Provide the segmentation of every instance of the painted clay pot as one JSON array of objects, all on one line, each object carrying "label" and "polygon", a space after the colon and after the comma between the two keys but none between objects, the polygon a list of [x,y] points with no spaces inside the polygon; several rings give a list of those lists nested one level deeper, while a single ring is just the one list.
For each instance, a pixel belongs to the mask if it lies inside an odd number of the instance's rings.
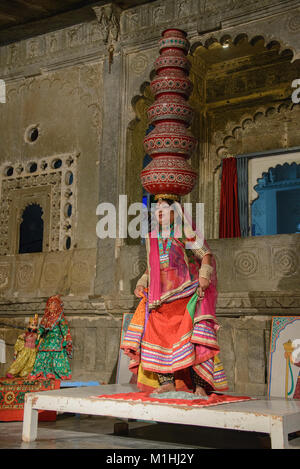
[{"label": "painted clay pot", "polygon": [[185,32],[175,29],[169,29],[163,32],[159,45],[160,51],[160,56],[155,62],[156,76],[152,81],[150,86],[155,98],[154,103],[147,110],[148,120],[155,127],[144,139],[144,149],[153,159],[141,173],[142,185],[149,194],[169,194],[181,196],[188,194],[193,188],[196,182],[197,174],[192,168],[187,161],[191,156],[198,142],[187,128],[192,123],[193,111],[187,101],[192,91],[192,84],[188,77],[189,63],[186,57],[189,47]]},{"label": "painted clay pot", "polygon": [[188,98],[193,90],[193,86],[190,80],[186,77],[182,76],[178,76],[174,71],[173,73],[168,73],[167,76],[160,76],[152,81],[150,86],[153,94],[157,97],[164,93],[176,93]]},{"label": "painted clay pot", "polygon": [[163,55],[157,58],[154,63],[156,72],[159,76],[165,72],[165,69],[175,69],[187,74],[189,72],[190,68],[190,63],[186,57],[181,54],[175,55],[175,54],[171,56],[169,55]]},{"label": "painted clay pot", "polygon": [[186,55],[188,52],[190,44],[186,37],[188,36],[184,31],[176,29],[168,29],[163,31],[161,40],[159,42],[159,50],[161,54],[164,54],[166,50],[171,51],[169,50],[178,49],[180,50]]},{"label": "painted clay pot", "polygon": [[175,194],[181,196],[187,195],[193,188],[197,178],[197,174],[191,167],[184,158],[177,156],[162,156],[152,160],[141,173],[142,184],[146,191],[153,194],[163,194],[161,193]]},{"label": "painted clay pot", "polygon": [[180,123],[176,122],[169,122],[161,121],[163,122],[158,122],[154,129],[150,132],[144,140],[144,144],[145,152],[153,158],[163,155],[169,154],[172,155],[179,155],[187,159],[191,156],[195,149],[198,140]]},{"label": "painted clay pot", "polygon": [[147,113],[150,124],[155,124],[156,122],[164,120],[170,120],[179,121],[188,126],[189,126],[192,120],[193,114],[192,108],[190,106],[181,96],[171,95],[162,95],[148,108]]}]

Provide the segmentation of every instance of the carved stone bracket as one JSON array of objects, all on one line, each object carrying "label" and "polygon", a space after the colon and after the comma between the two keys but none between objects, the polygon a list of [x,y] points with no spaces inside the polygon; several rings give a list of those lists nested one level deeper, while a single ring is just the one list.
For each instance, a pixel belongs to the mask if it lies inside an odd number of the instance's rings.
[{"label": "carved stone bracket", "polygon": [[109,73],[111,70],[111,66],[113,62],[113,57],[115,49],[116,41],[117,43],[120,33],[120,14],[121,10],[112,3],[102,6],[98,6],[92,7],[96,15],[100,28],[103,43],[108,45],[109,61]]},{"label": "carved stone bracket", "polygon": [[112,3],[110,3],[103,6],[96,6],[92,7],[93,11],[94,11],[98,21],[100,27],[99,31],[103,41],[106,44],[110,43],[113,41],[117,41],[119,37],[120,31],[120,9]]}]

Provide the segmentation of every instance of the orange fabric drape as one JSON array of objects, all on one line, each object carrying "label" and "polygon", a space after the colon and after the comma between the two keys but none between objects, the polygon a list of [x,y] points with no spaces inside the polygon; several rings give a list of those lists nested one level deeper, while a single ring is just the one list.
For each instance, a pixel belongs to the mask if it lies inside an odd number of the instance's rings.
[{"label": "orange fabric drape", "polygon": [[220,201],[220,212],[219,235],[220,238],[226,238],[239,237],[241,236],[239,216],[238,197],[237,170],[236,159],[232,157],[223,159],[221,190]]}]

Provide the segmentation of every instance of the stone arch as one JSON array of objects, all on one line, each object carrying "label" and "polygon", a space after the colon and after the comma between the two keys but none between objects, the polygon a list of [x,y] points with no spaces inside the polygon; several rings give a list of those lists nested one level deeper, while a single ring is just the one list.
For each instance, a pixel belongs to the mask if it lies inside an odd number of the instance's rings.
[{"label": "stone arch", "polygon": [[44,211],[40,203],[32,201],[20,210],[21,221],[19,224],[19,245],[18,252],[21,254],[25,253],[42,252],[43,250],[44,228],[44,222],[43,217]]},{"label": "stone arch", "polygon": [[[235,124],[231,123],[231,128],[227,127],[226,131],[223,135],[219,135],[215,150],[217,159],[217,166],[223,157],[239,154],[263,151],[281,148],[283,143],[280,141],[281,135],[274,135],[275,139],[278,139],[278,144],[270,144],[267,146],[260,146],[256,141],[256,149],[250,147],[237,149],[236,143],[242,138],[244,132],[252,128],[256,133],[264,121],[276,120],[289,121],[298,121],[300,113],[300,104],[284,102],[271,106],[259,107],[253,114],[247,113],[243,115],[239,123]],[[293,147],[300,146],[300,136],[296,136],[289,145],[289,137],[287,135],[285,148],[291,146]],[[287,130],[291,130],[290,126]]]},{"label": "stone arch", "polygon": [[143,163],[145,155],[145,151],[143,145],[143,141],[149,124],[147,116],[147,108],[153,103],[154,99],[150,89],[150,82],[144,82],[140,88],[140,94],[133,97],[131,104],[136,117],[130,122],[127,128],[126,139],[126,169],[125,192],[128,197],[128,204],[142,201],[142,186],[138,183],[140,173],[143,168]]},{"label": "stone arch", "polygon": [[249,31],[248,33],[244,31],[237,30],[233,33],[224,32],[224,29],[218,32],[214,32],[214,35],[206,34],[200,39],[195,40],[191,45],[190,54],[192,55],[198,47],[203,47],[207,49],[216,42],[222,45],[226,43],[232,43],[233,45],[237,45],[243,41],[247,40],[251,45],[255,45],[259,41],[264,41],[266,50],[267,49],[277,48],[279,54],[284,54],[288,51],[292,53],[292,63],[297,57],[297,52],[293,46],[287,44],[279,38],[274,40],[274,35],[266,33],[260,34],[253,32]]},{"label": "stone arch", "polygon": [[[254,47],[261,42],[266,50],[271,51],[272,49],[277,52],[278,56],[289,58],[291,65],[298,57],[300,51],[296,51],[292,45],[286,43],[280,38],[274,38],[274,34],[269,33],[265,31],[263,33],[251,30],[251,26],[249,26],[249,31],[245,25],[238,27],[234,27],[234,30],[229,32],[222,30],[211,33],[204,34],[193,41],[190,48],[190,56],[192,61],[197,50],[202,47],[208,51],[212,47],[217,44],[224,46],[225,44],[237,46],[241,44],[245,41]],[[252,119],[252,115],[250,111],[249,116],[249,121],[247,121],[247,115],[243,120],[243,126],[251,125]],[[223,137],[229,140],[233,137],[229,134]],[[271,108],[266,111],[270,113],[272,112],[271,106],[268,106]],[[284,106],[287,104],[282,102],[279,106]],[[291,87],[290,96],[293,91]],[[263,106],[262,112],[265,111]],[[216,135],[217,139],[220,135]]]}]

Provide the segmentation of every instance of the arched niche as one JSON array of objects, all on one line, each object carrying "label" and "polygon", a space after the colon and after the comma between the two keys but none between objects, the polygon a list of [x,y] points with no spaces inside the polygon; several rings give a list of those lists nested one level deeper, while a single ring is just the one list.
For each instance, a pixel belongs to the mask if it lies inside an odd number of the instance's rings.
[{"label": "arched niche", "polygon": [[[242,33],[231,35],[220,32],[217,37],[206,37],[204,42],[198,41],[193,44],[188,57],[191,63],[190,78],[194,86],[189,101],[194,110],[194,117],[191,127],[192,133],[198,138],[198,146],[190,162],[199,174],[199,180],[189,197],[189,202],[201,202],[205,204],[205,238],[218,238],[218,223],[220,179],[220,165],[223,157],[227,155],[236,155],[251,147],[253,151],[263,151],[275,148],[284,148],[298,137],[292,135],[288,142],[279,137],[286,135],[287,123],[280,122],[274,133],[268,132],[264,139],[257,139],[252,128],[265,112],[271,117],[273,110],[282,105],[291,104],[292,82],[300,76],[300,60],[293,61],[294,51],[286,47],[278,40],[270,40],[256,34],[251,37]],[[142,188],[138,178],[145,154],[143,147],[143,141],[148,125],[146,110],[153,101],[148,84],[143,84],[140,96],[134,98],[132,104],[136,117],[129,125],[127,130],[126,179],[126,191],[129,201],[140,201],[142,196]],[[274,120],[273,128],[277,127]]]},{"label": "arched niche", "polygon": [[[244,176],[240,174],[239,197],[246,206],[240,216],[242,236],[248,236],[255,234],[251,227],[251,217],[252,203],[257,197],[257,193],[254,188],[263,172],[267,172],[270,167],[286,163],[300,162],[300,136],[298,130],[298,124],[300,117],[300,105],[287,102],[264,108],[260,107],[252,116],[248,114],[243,116],[240,122],[233,124],[233,128],[222,139],[223,145],[219,146],[217,151],[219,163],[215,169],[214,178],[214,224],[217,238],[219,223],[218,216],[219,212],[221,176],[221,159],[234,155],[237,157],[238,172],[244,171]],[[270,134],[269,141],[263,136]]]},{"label": "arched niche", "polygon": [[37,203],[33,203],[26,206],[21,215],[21,222],[19,228],[19,254],[41,252],[43,251],[44,223],[43,216],[43,210],[41,206]]},{"label": "arched niche", "polygon": [[293,61],[294,51],[285,47],[276,40],[269,41],[258,35],[251,38],[245,34],[229,37],[221,34],[217,37],[193,44],[191,51],[191,78],[194,84],[194,91],[190,99],[191,103],[198,111],[198,121],[201,125],[193,127],[193,133],[200,141],[198,157],[199,165],[199,201],[205,202],[205,233],[207,238],[219,238],[219,219],[221,176],[221,163],[223,158],[250,153],[271,151],[300,145],[299,139],[297,111],[291,112],[295,106],[291,99],[293,91],[292,83],[300,74],[300,60]]},{"label": "arched niche", "polygon": [[143,144],[143,140],[146,134],[149,124],[147,116],[147,108],[154,102],[154,98],[151,92],[149,82],[145,82],[141,87],[141,94],[134,97],[131,103],[135,114],[135,118],[128,125],[126,137],[126,181],[125,188],[129,204],[142,201],[142,187],[140,183],[140,173],[143,168],[143,164],[145,156],[145,152]]},{"label": "arched niche", "polygon": [[[49,251],[51,222],[50,223],[51,199],[51,186],[46,185],[42,187],[18,187],[10,192],[9,207],[9,213],[7,230],[8,238],[8,250],[9,254],[23,254],[31,252],[44,252]],[[39,230],[43,229],[42,240],[42,247],[39,243],[38,249],[30,251],[22,248],[20,251],[20,246],[24,245],[22,238],[24,231],[30,230],[30,223],[31,219],[34,224],[39,224]],[[32,225],[33,231],[37,228]]]}]

